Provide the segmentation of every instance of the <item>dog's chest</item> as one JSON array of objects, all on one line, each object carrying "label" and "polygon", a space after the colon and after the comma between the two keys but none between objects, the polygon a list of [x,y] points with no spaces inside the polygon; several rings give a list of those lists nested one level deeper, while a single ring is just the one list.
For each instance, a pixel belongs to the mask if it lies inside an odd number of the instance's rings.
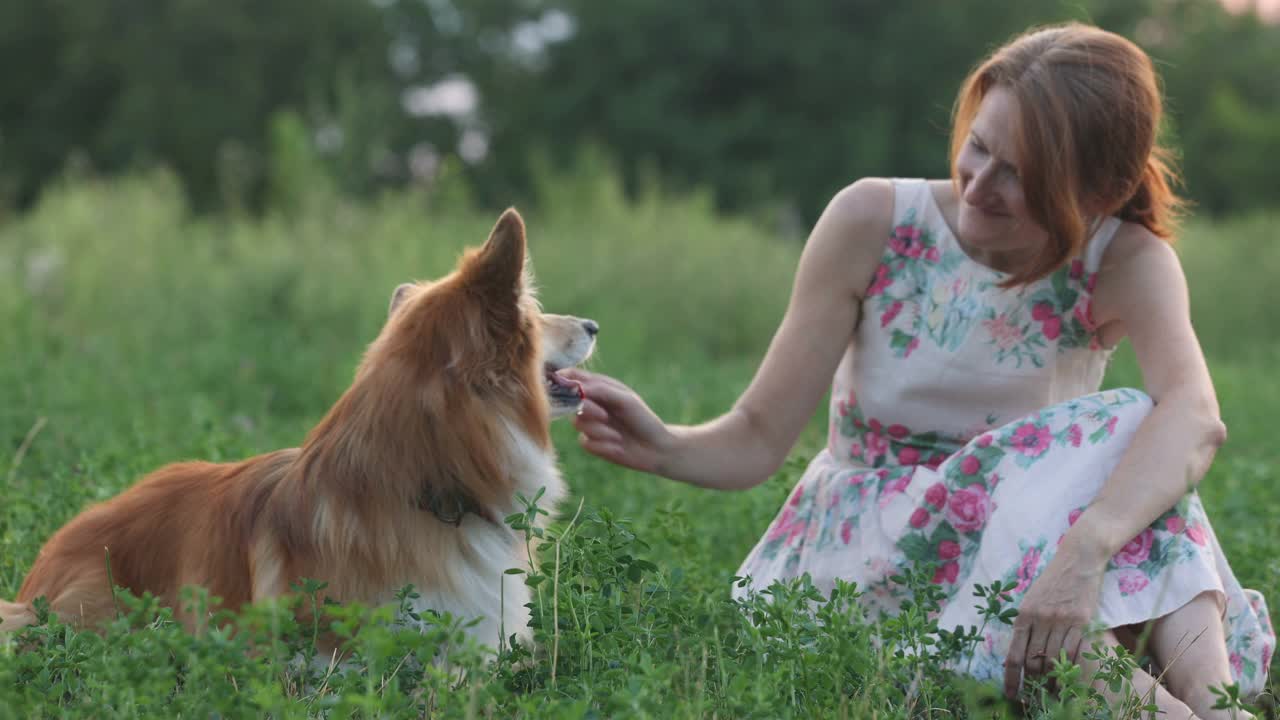
[{"label": "dog's chest", "polygon": [[472,514],[467,515],[456,529],[458,541],[438,566],[442,576],[411,579],[419,596],[411,601],[412,609],[430,623],[433,612],[451,614],[455,620],[469,621],[478,618],[480,622],[468,629],[468,633],[487,646],[496,647],[512,634],[528,636],[530,591],[525,584],[526,573],[510,574],[511,568],[528,572],[528,559],[537,549],[524,544],[538,541],[506,525],[504,519],[510,515],[527,511],[530,504],[535,503],[545,514],[538,514],[537,521],[541,527],[552,516],[565,491],[552,451],[540,447],[521,434],[512,433],[517,440],[509,452],[508,466],[515,481],[513,495],[506,506],[491,508],[500,525]]}]

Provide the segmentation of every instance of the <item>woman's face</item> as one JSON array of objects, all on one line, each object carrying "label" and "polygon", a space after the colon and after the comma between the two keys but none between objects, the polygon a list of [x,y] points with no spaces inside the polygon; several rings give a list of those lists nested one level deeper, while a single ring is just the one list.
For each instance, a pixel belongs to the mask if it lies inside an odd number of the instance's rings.
[{"label": "woman's face", "polygon": [[971,125],[970,132],[956,158],[956,167],[960,191],[957,231],[961,242],[970,248],[978,260],[997,266],[1014,265],[1020,260],[1033,256],[1047,239],[1047,233],[1029,216],[1021,183],[1012,141],[1017,119],[1017,100],[1006,88],[996,85],[989,90],[982,101]]}]

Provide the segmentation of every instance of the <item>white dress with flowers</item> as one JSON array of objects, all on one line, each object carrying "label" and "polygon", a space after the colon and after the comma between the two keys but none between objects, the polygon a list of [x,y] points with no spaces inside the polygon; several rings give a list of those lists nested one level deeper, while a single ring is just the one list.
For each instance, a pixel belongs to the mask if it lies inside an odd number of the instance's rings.
[{"label": "white dress with flowers", "polygon": [[[738,571],[750,581],[733,592],[740,597],[806,573],[824,594],[840,579],[856,583],[866,607],[892,614],[901,602],[903,590],[888,579],[907,566],[926,568],[948,596],[938,621],[940,628],[983,626],[972,588],[999,580],[1017,583],[1010,599],[1014,608],[1051,558],[1060,539],[1102,486],[1153,404],[1144,393],[1129,388],[1098,392],[1110,352],[1099,345],[1091,315],[1091,295],[1099,260],[1121,221],[1109,218],[1091,238],[1083,255],[1048,277],[1016,290],[997,287],[1007,276],[967,257],[950,231],[925,180],[897,180],[892,234],[865,299],[856,339],[833,378],[828,446],[814,458],[782,509]],[[1261,594],[1241,588],[1218,544],[1197,494],[1192,491],[1126,545],[1109,563],[1096,616],[1104,627],[1119,627],[1161,617],[1208,590],[1225,604],[1223,620],[1233,672],[1246,693],[1263,689],[1275,639]],[[1001,678],[1011,628],[990,622],[967,670],[984,679]]]}]

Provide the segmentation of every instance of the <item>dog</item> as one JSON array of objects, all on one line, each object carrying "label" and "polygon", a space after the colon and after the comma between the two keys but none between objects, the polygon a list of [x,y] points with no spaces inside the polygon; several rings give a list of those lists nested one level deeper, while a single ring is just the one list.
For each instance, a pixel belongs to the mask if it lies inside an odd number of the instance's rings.
[{"label": "dog", "polygon": [[518,575],[503,574],[509,568],[528,568],[523,538],[502,521],[522,508],[517,499],[542,493],[538,506],[553,509],[565,492],[550,436],[551,419],[573,413],[583,400],[580,386],[556,374],[589,358],[599,327],[591,320],[542,313],[532,285],[523,219],[511,208],[500,217],[483,247],[466,251],[451,274],[436,281],[400,285],[393,293],[386,323],[361,360],[351,385],[298,448],[280,450],[235,463],[184,462],[161,467],[118,496],[86,509],[54,534],[39,553],[14,602],[0,602],[0,632],[35,623],[32,601],[43,596],[63,621],[92,629],[115,615],[113,583],[135,594],[151,591],[192,631],[204,620],[179,607],[180,588],[201,585],[227,609],[288,594],[303,577],[326,582],[325,598],[374,606],[394,601],[400,588],[412,584],[420,595],[414,606],[481,620],[468,630],[482,645],[501,646],[500,633],[527,636],[529,591]]}]

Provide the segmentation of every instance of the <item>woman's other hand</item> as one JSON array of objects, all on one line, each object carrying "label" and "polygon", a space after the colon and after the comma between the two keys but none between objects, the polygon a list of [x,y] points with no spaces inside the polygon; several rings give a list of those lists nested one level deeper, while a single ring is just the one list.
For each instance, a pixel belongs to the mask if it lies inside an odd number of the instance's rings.
[{"label": "woman's other hand", "polygon": [[1027,676],[1046,674],[1064,649],[1070,662],[1077,662],[1086,640],[1086,636],[1097,609],[1107,559],[1097,557],[1098,553],[1071,541],[1077,538],[1067,537],[1044,570],[1032,583],[1023,599],[1013,626],[1013,634],[1005,665],[1005,694],[1013,700],[1019,692],[1024,671]]}]

